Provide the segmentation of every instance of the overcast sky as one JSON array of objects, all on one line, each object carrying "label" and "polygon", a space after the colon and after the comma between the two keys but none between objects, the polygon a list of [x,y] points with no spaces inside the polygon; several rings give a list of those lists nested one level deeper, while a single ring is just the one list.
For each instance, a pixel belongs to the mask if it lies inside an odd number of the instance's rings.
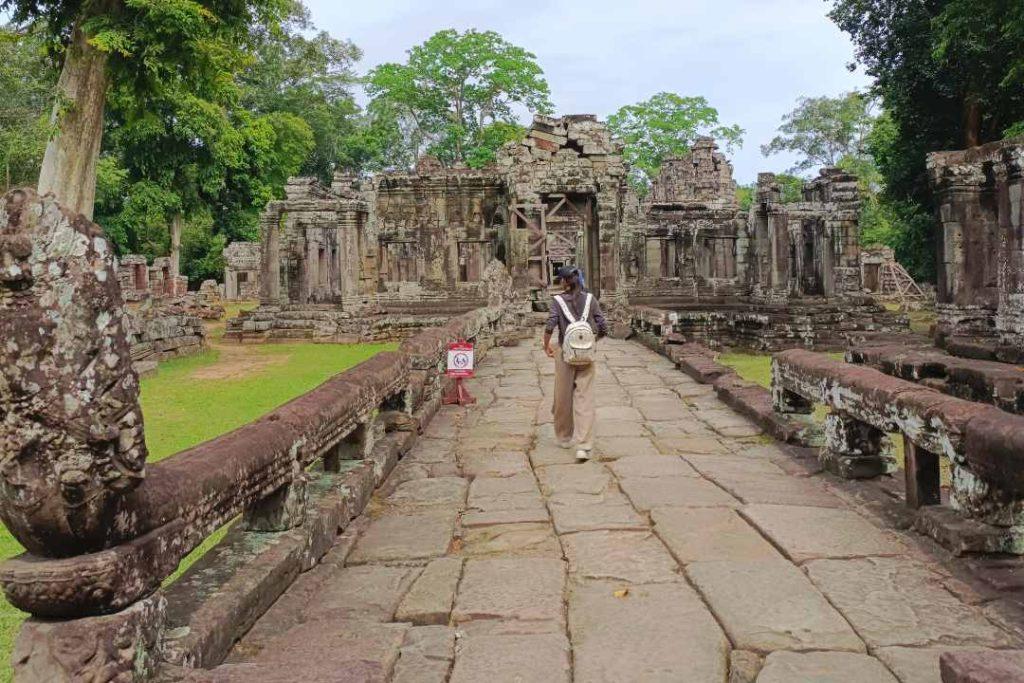
[{"label": "overcast sky", "polygon": [[703,96],[718,109],[722,123],[739,125],[746,130],[744,147],[732,155],[739,183],[755,181],[758,170],[784,171],[793,161],[785,156],[762,157],[759,147],[773,137],[783,115],[793,108],[799,96],[834,95],[869,84],[862,71],[849,72],[845,66],[852,60],[852,45],[825,15],[831,4],[823,0],[525,0],[514,2],[491,0],[366,0],[343,2],[336,0],[306,0],[316,24],[336,37],[352,39],[365,53],[360,70],[365,71],[382,62],[404,61],[406,50],[444,28],[495,30],[511,42],[535,53],[550,85],[557,113],[591,113],[603,118],[625,104],[641,101],[660,91]]}]

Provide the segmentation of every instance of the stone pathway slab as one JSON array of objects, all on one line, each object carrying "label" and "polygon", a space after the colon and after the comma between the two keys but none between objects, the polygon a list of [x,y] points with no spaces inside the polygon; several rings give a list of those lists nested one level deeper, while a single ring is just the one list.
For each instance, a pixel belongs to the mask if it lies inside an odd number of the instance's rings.
[{"label": "stone pathway slab", "polygon": [[459,585],[451,620],[463,627],[467,622],[495,621],[504,622],[504,632],[515,632],[516,627],[528,633],[541,631],[550,632],[564,632],[563,594],[566,569],[565,562],[559,559],[528,558],[523,559],[471,559],[467,561],[462,580]]},{"label": "stone pathway slab", "polygon": [[684,583],[632,586],[625,593],[614,584],[590,583],[573,587],[569,603],[569,623],[574,655],[576,683],[649,682],[724,681],[727,669],[728,642],[715,620],[693,590]]},{"label": "stone pathway slab", "polygon": [[844,507],[844,503],[837,497],[828,491],[820,480],[812,478],[801,478],[788,476],[764,477],[755,480],[747,477],[732,478],[721,476],[711,476],[718,484],[743,502],[749,504],[795,505],[828,508]]},{"label": "stone pathway slab", "polygon": [[481,635],[471,636],[461,639],[457,647],[455,664],[450,681],[456,683],[548,683],[570,682],[571,670],[569,645],[564,634],[502,635],[497,636]]},{"label": "stone pathway slab", "polygon": [[909,553],[908,547],[893,534],[880,530],[852,510],[795,506],[771,505],[747,505],[740,513],[770,539],[792,560],[798,564],[814,559],[872,556],[894,556]]},{"label": "stone pathway slab", "polygon": [[608,467],[618,478],[637,477],[659,478],[673,476],[701,476],[688,463],[678,456],[650,455],[636,455],[622,458],[608,465]]},{"label": "stone pathway slab", "polygon": [[865,652],[865,645],[840,614],[832,607],[799,569],[786,560],[763,560],[759,561],[723,561],[690,563],[686,569],[688,575],[724,627],[736,648],[766,653],[781,649],[826,649],[857,652]]},{"label": "stone pathway slab", "polygon": [[631,505],[625,503],[620,505],[606,504],[553,504],[550,509],[556,532],[560,535],[584,531],[609,530],[648,530],[648,523]]},{"label": "stone pathway slab", "polygon": [[457,515],[454,511],[445,510],[425,513],[383,517],[373,521],[357,543],[349,559],[349,564],[362,564],[376,562],[401,562],[426,559],[445,555],[451,543]]},{"label": "stone pathway slab", "polygon": [[478,527],[464,530],[460,553],[465,556],[479,556],[498,555],[522,557],[543,557],[560,558],[562,554],[561,548],[550,523],[523,523],[519,524],[502,524]]},{"label": "stone pathway slab", "polygon": [[577,579],[609,580],[635,584],[674,582],[682,579],[678,566],[658,538],[649,532],[607,531],[596,531],[571,534],[562,537],[570,573]]},{"label": "stone pathway slab", "polygon": [[656,508],[650,513],[656,532],[678,561],[684,564],[699,561],[733,560],[737,561],[782,559],[778,551],[741,517],[735,511],[725,508],[690,508],[672,507],[668,508]]},{"label": "stone pathway slab", "polygon": [[871,647],[949,645],[972,645],[998,647],[1014,646],[1012,639],[983,616],[978,609],[964,605],[942,586],[943,576],[916,562],[898,558],[865,558],[842,560],[817,560],[806,564],[808,576],[841,611]]},{"label": "stone pathway slab", "polygon": [[645,512],[657,507],[677,506],[688,507],[721,506],[726,507],[736,507],[740,504],[736,499],[710,482],[703,479],[687,476],[667,476],[659,478],[622,478],[619,483],[622,489],[637,509]]},{"label": "stone pathway slab", "polygon": [[915,648],[897,647],[879,648],[874,652],[875,656],[887,666],[896,676],[900,683],[936,683],[941,681],[939,658],[943,652],[954,651],[977,651],[986,653],[991,657],[999,657],[998,651],[984,648],[978,648],[946,646],[934,648]]},{"label": "stone pathway slab", "polygon": [[845,652],[811,652],[807,653],[787,652],[776,652],[769,655],[757,679],[757,683],[899,683],[880,661],[870,656]]},{"label": "stone pathway slab", "polygon": [[339,619],[356,619],[383,622],[392,621],[396,610],[403,597],[421,573],[420,568],[412,568],[369,566],[347,567],[333,575],[308,602],[304,611],[303,620],[313,620],[321,617]]},{"label": "stone pathway slab", "polygon": [[611,475],[606,468],[597,462],[590,461],[582,463],[569,465],[555,465],[541,469],[537,474],[544,494],[549,496],[564,493],[599,494],[608,488],[612,480]]},{"label": "stone pathway slab", "polygon": [[457,510],[464,506],[466,499],[468,484],[465,479],[456,477],[440,477],[436,478],[416,479],[401,484],[385,501],[388,506],[401,508],[420,507],[446,507]]},{"label": "stone pathway slab", "polygon": [[720,440],[714,437],[694,435],[682,435],[678,436],[659,436],[654,439],[656,448],[663,454],[668,455],[707,454],[728,454],[732,451]]},{"label": "stone pathway slab", "polygon": [[469,478],[484,477],[508,477],[529,471],[530,464],[524,452],[493,452],[480,454],[462,458],[460,464],[464,475]]},{"label": "stone pathway slab", "polygon": [[651,439],[645,436],[625,436],[621,437],[603,437],[595,443],[595,454],[602,460],[614,460],[629,456],[647,456],[660,455],[658,450]]},{"label": "stone pathway slab", "polygon": [[459,558],[446,558],[434,559],[428,564],[399,604],[395,614],[396,621],[413,623],[417,625],[447,625],[454,599],[455,591],[462,573],[462,562]]}]

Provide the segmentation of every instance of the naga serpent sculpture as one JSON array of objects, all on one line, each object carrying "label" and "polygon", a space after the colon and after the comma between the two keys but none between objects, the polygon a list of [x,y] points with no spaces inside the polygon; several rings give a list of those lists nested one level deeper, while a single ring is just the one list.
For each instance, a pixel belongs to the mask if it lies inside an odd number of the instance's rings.
[{"label": "naga serpent sculpture", "polygon": [[65,557],[106,548],[130,534],[135,522],[120,501],[143,480],[147,453],[139,397],[139,382],[131,364],[127,316],[117,276],[113,248],[97,224],[61,208],[51,195],[41,197],[29,188],[10,191],[0,202],[0,519],[29,552],[46,557]]}]

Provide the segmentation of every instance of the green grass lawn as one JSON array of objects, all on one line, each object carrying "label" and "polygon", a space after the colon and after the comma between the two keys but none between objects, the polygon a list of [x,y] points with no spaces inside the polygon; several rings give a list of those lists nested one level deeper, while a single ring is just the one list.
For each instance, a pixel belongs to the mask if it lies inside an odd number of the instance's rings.
[{"label": "green grass lawn", "polygon": [[[396,348],[389,344],[344,345],[324,344],[293,344],[236,346],[227,344],[195,356],[163,362],[155,375],[143,379],[141,399],[151,463],[230,431],[255,419],[293,398],[310,390],[334,375],[385,350]],[[9,663],[11,648],[24,614],[9,605],[0,596],[0,680],[9,681],[12,675]],[[224,528],[209,538],[182,562],[172,581],[224,535]],[[0,527],[0,560],[22,552],[22,548],[6,530]]]}]

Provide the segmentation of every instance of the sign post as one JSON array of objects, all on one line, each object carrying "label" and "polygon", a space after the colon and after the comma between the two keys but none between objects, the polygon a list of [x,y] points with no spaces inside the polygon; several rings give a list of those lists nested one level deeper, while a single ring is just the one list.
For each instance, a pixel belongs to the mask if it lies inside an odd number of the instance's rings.
[{"label": "sign post", "polygon": [[474,348],[471,343],[461,340],[449,344],[447,358],[447,377],[454,379],[454,383],[443,398],[443,404],[448,405],[455,404],[463,406],[475,403],[476,399],[470,395],[463,383],[463,379],[474,376]]}]

